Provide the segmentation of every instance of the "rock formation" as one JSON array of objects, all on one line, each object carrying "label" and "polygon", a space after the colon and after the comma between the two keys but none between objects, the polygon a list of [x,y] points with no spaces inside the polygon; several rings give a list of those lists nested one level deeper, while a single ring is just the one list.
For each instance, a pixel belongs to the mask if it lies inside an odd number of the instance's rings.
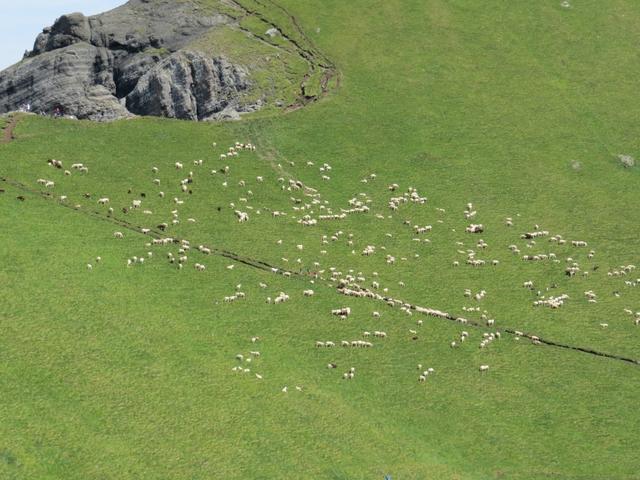
[{"label": "rock formation", "polygon": [[[230,58],[223,50],[202,48],[211,34],[225,29],[238,31],[257,47],[273,49],[273,57],[266,57],[272,63],[291,54],[294,49],[285,50],[279,45],[269,45],[264,39],[241,28],[238,19],[247,12],[234,12],[235,4],[226,5],[226,9],[200,6],[197,1],[155,0],[131,0],[126,4],[111,11],[90,18],[78,13],[61,16],[37,37],[32,51],[26,53],[22,61],[0,73],[0,113],[18,109],[21,105],[29,103],[33,111],[49,113],[57,111],[83,119],[109,120],[136,115],[151,115],[194,120],[237,118],[241,113],[256,110],[271,101],[280,104],[282,100],[278,91],[262,92],[252,75],[260,68],[256,62],[241,62]],[[288,79],[289,84],[296,83],[297,79]]]}]

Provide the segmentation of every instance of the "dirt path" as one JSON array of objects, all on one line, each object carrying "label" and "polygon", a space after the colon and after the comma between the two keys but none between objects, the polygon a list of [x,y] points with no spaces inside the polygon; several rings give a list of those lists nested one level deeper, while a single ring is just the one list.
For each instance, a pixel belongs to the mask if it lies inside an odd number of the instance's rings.
[{"label": "dirt path", "polygon": [[3,130],[2,136],[0,139],[0,144],[6,144],[11,142],[15,138],[13,134],[14,130],[18,123],[22,115],[17,114],[13,114],[9,117],[9,121]]}]

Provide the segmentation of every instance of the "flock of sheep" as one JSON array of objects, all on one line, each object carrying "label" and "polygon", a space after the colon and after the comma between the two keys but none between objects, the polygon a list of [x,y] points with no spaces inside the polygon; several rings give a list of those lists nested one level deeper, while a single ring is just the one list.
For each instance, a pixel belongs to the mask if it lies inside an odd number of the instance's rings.
[{"label": "flock of sheep", "polygon": [[[235,201],[229,203],[228,208],[239,224],[250,224],[252,216],[268,212],[273,221],[293,221],[302,227],[319,229],[320,258],[294,260],[300,273],[305,265],[309,283],[325,282],[341,295],[381,302],[410,316],[416,313],[485,329],[479,336],[478,347],[483,350],[506,334],[500,328],[501,323],[478,306],[490,292],[485,289],[465,289],[464,297],[474,302],[474,306],[464,305],[460,308],[469,315],[480,313],[479,319],[473,320],[429,307],[415,305],[389,295],[389,286],[383,286],[378,272],[372,272],[370,279],[360,270],[324,266],[322,259],[332,245],[345,244],[352,254],[369,260],[383,255],[385,268],[392,272],[398,262],[407,262],[408,258],[388,251],[385,241],[365,240],[360,247],[355,234],[339,229],[330,234],[321,231],[324,224],[342,223],[353,215],[370,215],[372,219],[388,220],[402,211],[403,205],[412,204],[429,209],[427,199],[411,186],[402,191],[398,183],[390,183],[386,189],[391,195],[384,209],[376,210],[374,202],[368,193],[360,192],[352,197],[345,208],[336,209],[315,189],[288,174],[282,164],[277,164],[277,187],[291,202],[289,211],[251,204],[255,193],[247,187],[249,180],[240,178],[237,185],[246,191]],[[166,261],[180,269],[189,263],[199,272],[206,271],[205,258],[215,250],[203,244],[193,248],[189,240],[168,236],[168,231],[177,227],[183,220],[180,211],[202,175],[211,178],[223,188],[230,187],[232,166],[225,165],[203,174],[204,160],[195,160],[191,171],[184,173],[186,162],[174,162],[171,167],[151,166],[149,182],[156,188],[155,194],[170,212],[170,218],[139,228],[139,233],[153,237],[145,243],[145,247],[174,247],[176,252],[166,252]],[[505,247],[519,261],[557,264],[567,277],[588,276],[598,268],[583,264],[596,256],[595,250],[589,250],[585,260],[578,260],[579,252],[589,246],[585,240],[565,240],[561,234],[552,235],[537,224],[531,229],[515,236],[518,240]],[[499,268],[500,260],[485,256],[492,249],[480,236],[489,230],[484,224],[469,222],[478,216],[478,209],[468,202],[463,211],[461,219],[466,225],[455,245],[456,255],[450,264],[455,269],[465,264],[474,268]],[[536,296],[531,305],[556,309],[563,306],[571,297],[567,292],[549,293],[556,285],[538,289],[532,280],[527,279],[520,285]],[[380,329],[362,332],[363,339],[315,340],[315,348],[330,349],[336,346],[359,348],[376,348],[370,337],[384,342],[388,337],[387,332]],[[432,244],[441,225],[421,224],[405,219],[403,223],[416,244]],[[157,205],[143,194],[118,208],[124,214],[139,211],[145,216],[154,213],[144,205]],[[234,160],[246,151],[253,152],[257,148],[250,143],[237,142],[219,156],[220,162]],[[628,279],[635,269],[635,265],[623,265],[608,272],[609,278],[625,277],[625,287],[640,285],[640,279]],[[108,196],[98,196],[96,202],[98,207],[105,208],[104,216],[115,218],[117,212]],[[155,257],[150,249],[146,254],[127,258],[126,267],[141,265]],[[157,177],[161,169],[172,168],[179,176],[171,185]],[[342,306],[327,312],[341,320],[347,320],[352,313],[352,307]],[[459,348],[471,337],[467,328],[450,341],[450,348]],[[292,297],[282,290],[274,297],[266,296],[266,303],[275,305],[289,301]],[[248,355],[239,353],[235,358],[244,364],[256,361],[261,353],[252,350]],[[223,297],[224,303],[229,304],[246,297],[238,285],[234,294]],[[574,247],[576,254],[562,259],[560,251],[551,251],[554,246]],[[330,182],[331,165],[324,163],[319,169],[323,181]],[[48,160],[52,168],[63,170],[66,177],[71,175],[60,160]],[[640,325],[640,312],[626,307],[625,312],[633,317],[633,325]],[[50,189],[57,187],[54,180],[39,178],[36,183]],[[423,322],[420,318],[408,332],[414,341]],[[268,183],[268,175],[255,176],[254,189]],[[589,303],[597,303],[598,295],[592,289],[583,293]],[[289,277],[297,269],[271,268],[272,272]],[[435,372],[431,367],[423,370],[420,364],[419,383]],[[377,175],[373,173],[360,180],[364,184],[375,185]],[[77,162],[70,167],[86,175],[90,168]],[[504,219],[504,229],[515,229],[514,216]],[[343,379],[354,379],[356,368],[352,367],[343,374]],[[302,289],[300,297],[314,298],[314,289]],[[250,373],[247,365],[237,365],[232,369],[237,372]],[[120,229],[113,232],[113,239],[124,239],[125,233]],[[297,253],[308,252],[302,243],[294,242]],[[540,339],[534,335],[527,335],[533,344],[540,344]],[[489,365],[483,364],[477,367],[482,374],[489,370]],[[98,257],[86,266],[90,270],[102,259]],[[380,311],[374,310],[371,314],[375,320],[380,318]],[[394,239],[395,232],[386,232],[385,239]],[[197,218],[188,217],[186,223],[197,223]],[[289,258],[281,257],[282,264],[290,264]],[[441,218],[446,213],[445,209],[437,208]],[[337,368],[335,361],[327,364],[330,369]],[[68,197],[60,194],[59,201],[66,202]],[[305,167],[314,167],[314,162],[307,162]],[[516,340],[526,335],[516,332]],[[199,262],[191,262],[194,255],[198,256]],[[404,287],[406,282],[398,281],[398,287]],[[255,373],[256,379],[263,379],[262,374]],[[276,244],[283,247],[283,240],[277,240]],[[413,259],[421,258],[419,253],[414,253]],[[462,248],[475,243],[475,248]],[[528,249],[530,253],[522,254],[522,249]],[[440,218],[436,223],[443,224],[444,220]],[[369,308],[362,302],[362,310]]]}]

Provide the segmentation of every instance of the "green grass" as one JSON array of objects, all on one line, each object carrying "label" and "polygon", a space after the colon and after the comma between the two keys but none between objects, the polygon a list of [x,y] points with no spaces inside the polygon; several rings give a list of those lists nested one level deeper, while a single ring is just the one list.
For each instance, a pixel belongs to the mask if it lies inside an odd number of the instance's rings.
[{"label": "green grass", "polygon": [[[0,175],[39,190],[38,177],[54,180],[53,196],[68,195],[67,205],[81,204],[78,212],[1,181],[0,203],[0,479],[231,478],[392,479],[638,479],[640,367],[613,360],[504,337],[479,350],[483,330],[405,313],[374,301],[340,296],[328,282],[275,275],[218,257],[189,252],[189,264],[181,272],[165,260],[177,247],[145,247],[148,238],[101,220],[108,208],[96,205],[97,197],[109,196],[116,216],[142,228],[170,220],[174,196],[184,199],[179,220],[166,234],[225,249],[289,269],[362,272],[370,286],[375,270],[391,296],[478,320],[461,307],[480,305],[501,329],[510,327],[563,343],[640,359],[639,329],[622,309],[640,310],[640,288],[623,283],[640,276],[607,277],[607,270],[638,261],[638,167],[624,169],[615,156],[621,152],[638,158],[637,44],[640,6],[628,1],[580,2],[565,10],[556,2],[385,1],[279,1],[297,18],[309,37],[341,70],[341,88],[307,109],[222,124],[200,124],[151,118],[100,124],[24,117],[11,144],[0,146]],[[282,191],[278,179],[292,177],[316,189],[336,212],[361,192],[369,195],[371,211],[307,228],[296,223],[293,197],[310,201],[301,191]],[[389,336],[369,349],[315,349],[315,340],[359,339],[363,330],[385,330]],[[553,245],[543,238],[530,250],[518,236],[535,225],[566,238],[589,241],[588,249]],[[571,297],[559,310],[532,307],[536,295],[521,286],[527,279]],[[479,258],[500,260],[498,267],[451,267],[459,248],[477,250]],[[426,205],[404,204],[396,214],[386,206],[390,197],[401,195],[410,185],[429,198]],[[464,234],[463,209],[471,201],[487,230],[481,235]],[[524,262],[506,248],[516,243],[524,254],[554,251],[562,263]],[[87,164],[90,173],[66,176],[46,164],[48,158]],[[236,141],[257,143],[258,151],[220,161],[219,154]],[[233,372],[235,354],[261,351],[246,376]],[[429,243],[417,243],[405,222],[433,226]],[[570,255],[591,275],[569,279],[562,272]],[[437,369],[424,385],[417,381],[417,363]],[[179,191],[178,181],[194,171],[193,195]],[[239,284],[248,297],[231,304],[222,302]],[[464,298],[464,288],[488,291],[481,303]],[[458,349],[448,347],[464,328],[472,337]],[[341,322],[329,310],[346,305],[354,312]],[[144,265],[126,268],[126,260],[154,252]],[[278,306],[265,303],[283,290],[292,300]],[[120,212],[144,191],[142,210]],[[323,246],[320,236],[344,231],[339,240]],[[233,209],[249,211],[250,222],[238,224]],[[319,166],[331,164],[330,181],[322,181]],[[340,374],[355,365],[356,377],[347,383]],[[588,304],[583,291],[596,291],[598,304]],[[359,255],[366,245],[378,246],[373,257]],[[287,217],[271,218],[268,209],[286,211]],[[480,236],[490,245],[485,251],[475,247]],[[386,253],[398,258],[394,267],[385,264]],[[204,273],[193,270],[194,262],[207,264]],[[480,364],[492,366],[485,376],[477,372]],[[359,181],[373,172],[378,178],[365,184]],[[124,230],[124,240],[113,239],[114,230]],[[307,287],[316,290],[313,298],[302,297]],[[504,218],[513,217],[515,226],[506,228]],[[228,164],[231,172],[210,174]],[[408,329],[420,331],[415,342]]]},{"label": "green grass", "polygon": [[[242,101],[253,104],[258,98],[275,99],[287,104],[293,103],[300,94],[300,85],[301,80],[309,68],[307,62],[295,52],[287,48],[282,48],[272,45],[245,31],[233,28],[215,29],[191,43],[188,47],[215,56],[223,56],[233,63],[245,66],[250,73],[249,79],[253,86]],[[273,109],[268,108],[260,114],[273,114]],[[267,28],[263,25],[262,35]]]}]

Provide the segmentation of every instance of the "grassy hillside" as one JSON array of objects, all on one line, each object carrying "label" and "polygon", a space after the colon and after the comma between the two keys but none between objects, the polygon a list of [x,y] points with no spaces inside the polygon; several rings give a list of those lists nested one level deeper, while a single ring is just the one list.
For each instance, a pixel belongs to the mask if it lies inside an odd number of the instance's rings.
[{"label": "grassy hillside", "polygon": [[[555,2],[386,1],[370,2],[263,0],[245,4],[281,25],[295,20],[313,43],[340,70],[340,87],[317,103],[296,111],[219,125],[151,119],[99,124],[23,116],[14,132],[16,139],[0,148],[0,362],[0,479],[230,478],[429,479],[632,479],[638,476],[640,365],[532,342],[509,333],[515,329],[553,342],[640,360],[639,328],[624,310],[640,311],[640,271],[609,277],[608,272],[639,263],[637,199],[640,170],[621,166],[617,154],[640,156],[636,83],[640,6],[628,1],[573,1],[568,9]],[[485,324],[483,313],[496,324],[477,327],[400,310],[373,299],[341,296],[331,278],[332,268],[370,288],[376,280],[389,296]],[[347,209],[352,198],[365,202],[369,210],[304,228],[297,220]],[[184,269],[167,261],[169,251],[177,258],[179,245],[144,245],[160,234],[192,242]],[[425,204],[407,202],[392,212],[387,202],[411,187],[428,200]],[[387,339],[371,337],[372,349],[339,347],[374,330],[386,331]],[[232,260],[235,255],[294,272],[288,277]],[[566,293],[570,297],[560,309],[532,306],[534,301]],[[220,158],[234,142],[253,143],[258,149]],[[519,237],[537,226],[551,233],[532,242]],[[465,263],[469,248],[488,264],[475,268]],[[524,261],[522,255],[551,254],[558,260]],[[348,305],[353,313],[343,321],[330,311]],[[497,333],[502,337],[479,349],[483,333]],[[470,222],[485,225],[483,234],[464,233]],[[71,176],[46,164],[50,158],[61,160]],[[465,289],[488,292],[482,300],[466,298]],[[564,269],[576,261],[582,272],[570,279]],[[283,291],[291,298],[282,304],[266,303]],[[287,188],[290,179],[302,181],[310,190]],[[316,340],[337,342],[336,348],[315,348]],[[470,201],[477,214],[469,220],[462,213]],[[235,360],[251,351],[261,351],[251,362]],[[238,223],[234,210],[248,212],[249,222]],[[422,383],[417,376],[430,366],[436,370]],[[192,182],[183,193],[179,184],[192,171]],[[429,233],[415,234],[413,225],[434,227]],[[88,166],[86,175],[69,167],[76,162]],[[548,240],[559,233],[568,241],[564,246]],[[215,250],[211,256],[195,251],[200,244]],[[583,292],[595,291],[598,303],[589,303]],[[341,377],[352,366],[357,370],[352,381]],[[377,248],[371,257],[360,254],[368,244]],[[145,257],[144,264],[126,265],[131,257]],[[40,178],[56,182],[50,189],[35,182]],[[224,302],[238,290],[247,298]],[[571,240],[586,240],[588,247],[572,247]],[[524,281],[534,281],[534,291],[522,287]],[[163,234],[156,226],[171,224]]]}]

